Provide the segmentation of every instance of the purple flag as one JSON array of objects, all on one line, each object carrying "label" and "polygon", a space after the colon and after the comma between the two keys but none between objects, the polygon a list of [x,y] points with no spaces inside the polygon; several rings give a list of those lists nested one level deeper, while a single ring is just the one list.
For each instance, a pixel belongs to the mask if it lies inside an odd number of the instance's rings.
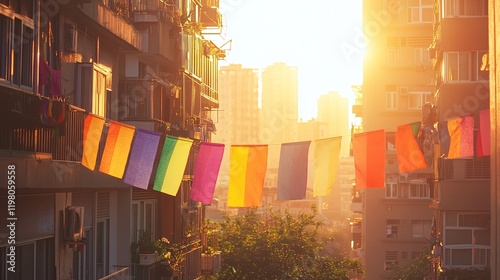
[{"label": "purple flag", "polygon": [[129,158],[127,170],[124,177],[124,182],[142,189],[147,189],[151,175],[156,155],[160,137],[160,134],[150,131],[136,129],[136,132],[132,147],[130,158]]},{"label": "purple flag", "polygon": [[292,200],[305,199],[306,195],[308,168],[308,152],[311,141],[304,141],[302,142],[286,143],[281,145],[281,149],[278,173],[278,192],[277,196],[278,200]]},{"label": "purple flag", "polygon": [[222,159],[224,151],[224,144],[201,142],[196,161],[194,171],[194,177],[190,195],[190,199],[196,201],[207,204],[211,204],[216,183]]}]

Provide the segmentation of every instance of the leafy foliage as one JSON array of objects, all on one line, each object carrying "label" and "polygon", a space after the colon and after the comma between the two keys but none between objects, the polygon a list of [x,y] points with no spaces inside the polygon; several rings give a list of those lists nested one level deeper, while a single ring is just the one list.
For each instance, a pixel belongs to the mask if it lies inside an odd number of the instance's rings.
[{"label": "leafy foliage", "polygon": [[287,212],[282,214],[278,211],[271,210],[264,217],[260,217],[255,210],[249,210],[244,216],[226,216],[225,221],[220,224],[221,228],[219,239],[219,245],[222,252],[222,272],[218,275],[218,279],[350,279],[351,274],[364,274],[363,268],[360,263],[346,258],[335,258],[319,256],[319,252],[323,247],[324,241],[318,237],[319,229],[323,224],[316,219],[316,212],[314,208],[312,213],[302,213],[298,215],[293,215]]},{"label": "leafy foliage", "polygon": [[429,275],[430,268],[429,253],[428,251],[419,257],[413,260],[412,262],[405,266],[394,265],[391,269],[391,274],[389,279],[394,280],[404,279],[411,280],[419,280],[424,278]]}]

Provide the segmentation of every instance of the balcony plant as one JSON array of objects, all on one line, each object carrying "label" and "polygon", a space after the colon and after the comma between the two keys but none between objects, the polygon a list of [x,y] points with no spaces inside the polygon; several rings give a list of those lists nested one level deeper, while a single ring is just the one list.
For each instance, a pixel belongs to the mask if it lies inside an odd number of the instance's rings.
[{"label": "balcony plant", "polygon": [[133,242],[131,245],[131,249],[132,257],[133,262],[143,264],[149,264],[154,262],[158,260],[157,254],[157,250],[155,242],[151,237],[151,233],[148,231],[142,231],[137,242]]},{"label": "balcony plant", "polygon": [[184,255],[181,247],[179,244],[170,242],[167,238],[163,237],[155,242],[156,250],[157,253],[161,259],[161,261],[167,264],[174,272],[180,270],[180,265],[184,259]]}]

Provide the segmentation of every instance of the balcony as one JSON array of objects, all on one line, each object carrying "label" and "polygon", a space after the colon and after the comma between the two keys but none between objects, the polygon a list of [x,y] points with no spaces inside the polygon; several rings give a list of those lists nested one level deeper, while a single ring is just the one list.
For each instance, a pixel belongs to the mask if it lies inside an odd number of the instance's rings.
[{"label": "balcony", "polygon": [[136,28],[115,12],[104,6],[96,2],[89,3],[83,3],[78,6],[80,10],[94,21],[130,45],[139,50],[142,50],[142,40],[140,32]]},{"label": "balcony", "polygon": [[222,16],[219,10],[218,6],[203,6],[201,9],[200,22],[205,30],[203,31],[206,33],[219,33],[221,32],[222,22]]},{"label": "balcony", "polygon": [[[81,159],[84,122],[84,112],[78,108],[59,101],[52,101],[46,98],[26,93],[12,91],[6,93],[0,106],[0,116],[10,121],[0,122],[0,150],[26,152],[29,154],[48,154],[52,160],[74,161],[78,163]],[[49,103],[52,110],[50,111],[51,119],[47,118]],[[57,119],[54,117],[57,113]]]},{"label": "balcony", "polygon": [[126,122],[139,128],[165,133],[170,130],[170,125],[176,121],[179,127],[181,121],[174,118],[175,114],[172,103],[179,96],[176,87],[166,82],[155,79],[123,79],[119,85],[119,97],[120,111],[118,117],[120,121]]}]

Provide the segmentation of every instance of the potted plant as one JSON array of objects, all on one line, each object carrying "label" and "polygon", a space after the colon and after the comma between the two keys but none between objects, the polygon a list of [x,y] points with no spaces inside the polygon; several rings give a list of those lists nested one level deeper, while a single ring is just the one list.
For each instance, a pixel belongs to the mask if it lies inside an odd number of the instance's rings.
[{"label": "potted plant", "polygon": [[148,231],[143,231],[140,235],[138,241],[132,243],[131,248],[133,258],[133,262],[138,263],[145,265],[151,264],[159,260],[159,258],[157,254],[157,250],[155,242],[151,237],[151,233]]},{"label": "potted plant", "polygon": [[182,249],[180,245],[176,243],[171,243],[167,238],[163,237],[163,238],[157,240],[156,243],[157,252],[161,260],[172,272],[176,272],[180,271],[180,265],[184,259],[184,255]]}]

